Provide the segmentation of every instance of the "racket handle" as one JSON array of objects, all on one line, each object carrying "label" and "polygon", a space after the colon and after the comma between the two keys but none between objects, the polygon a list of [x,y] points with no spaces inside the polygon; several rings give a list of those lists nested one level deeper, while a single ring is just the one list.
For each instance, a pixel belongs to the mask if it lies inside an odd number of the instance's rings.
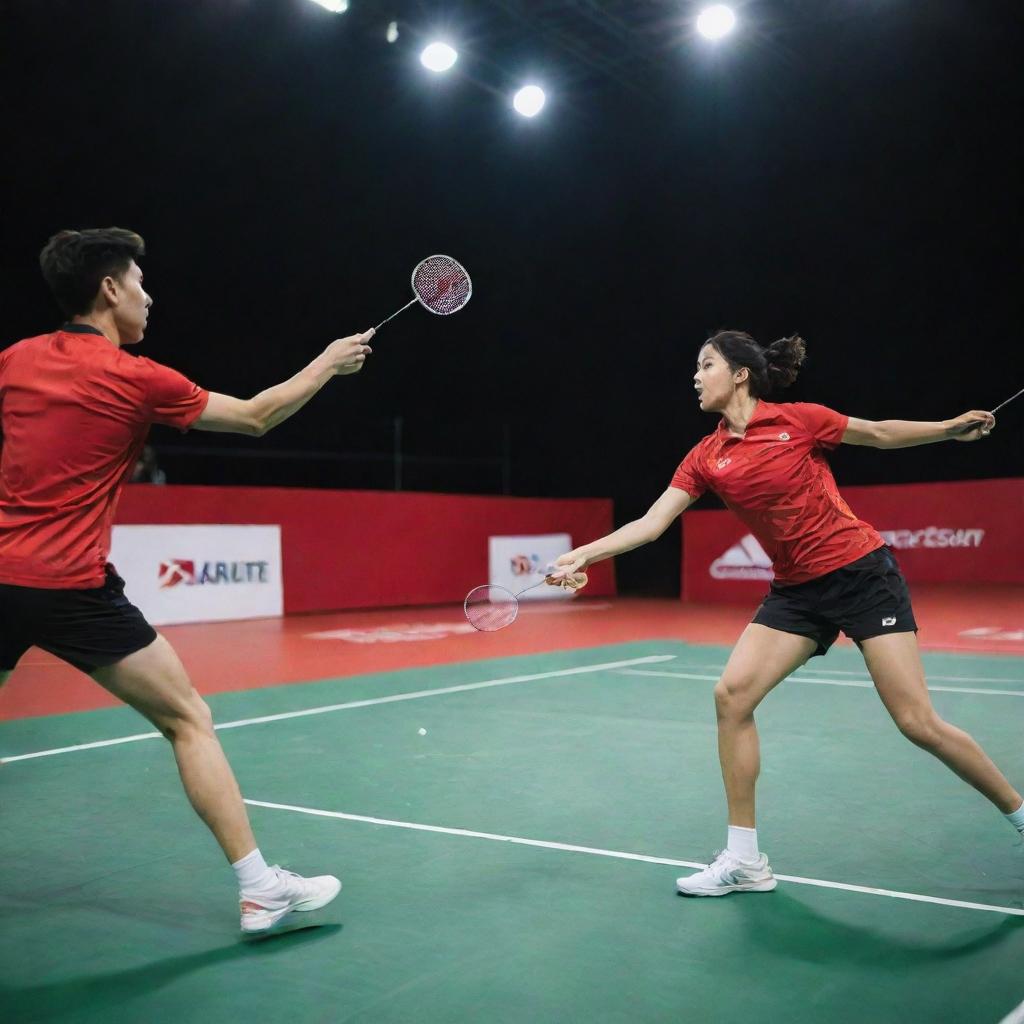
[{"label": "racket handle", "polygon": [[373,330],[377,331],[383,326],[402,312],[407,309],[418,301],[418,300],[415,296],[411,301],[383,321]]}]

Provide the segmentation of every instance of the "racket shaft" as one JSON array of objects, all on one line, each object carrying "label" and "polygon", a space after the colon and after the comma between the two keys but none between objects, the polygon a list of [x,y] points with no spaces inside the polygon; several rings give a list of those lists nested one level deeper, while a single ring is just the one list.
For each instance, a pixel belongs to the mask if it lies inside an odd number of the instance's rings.
[{"label": "racket shaft", "polygon": [[997,412],[1015,399],[1024,394],[1024,389],[1022,389],[1003,402],[991,411],[993,414]]},{"label": "racket shaft", "polygon": [[373,330],[378,331],[383,326],[402,312],[407,309],[418,301],[415,296],[411,301],[402,307],[379,324]]}]

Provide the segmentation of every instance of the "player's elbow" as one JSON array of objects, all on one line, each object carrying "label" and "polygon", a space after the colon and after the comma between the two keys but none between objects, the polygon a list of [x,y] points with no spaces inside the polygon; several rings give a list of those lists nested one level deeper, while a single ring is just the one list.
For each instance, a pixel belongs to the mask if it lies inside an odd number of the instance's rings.
[{"label": "player's elbow", "polygon": [[889,449],[899,447],[899,440],[895,432],[887,421],[879,421],[872,424],[872,435],[871,446],[880,449]]},{"label": "player's elbow", "polygon": [[260,438],[269,432],[273,425],[270,415],[259,407],[254,401],[250,400],[246,405],[244,412],[239,421],[240,432],[252,437]]},{"label": "player's elbow", "polygon": [[260,438],[266,435],[272,429],[272,425],[267,419],[254,419],[250,424],[248,430],[246,431],[249,436]]}]

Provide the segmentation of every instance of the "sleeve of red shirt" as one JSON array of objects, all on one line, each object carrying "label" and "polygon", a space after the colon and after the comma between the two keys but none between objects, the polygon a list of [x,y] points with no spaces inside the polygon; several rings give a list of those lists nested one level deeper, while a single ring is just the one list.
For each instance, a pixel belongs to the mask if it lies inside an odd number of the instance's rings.
[{"label": "sleeve of red shirt", "polygon": [[835,448],[840,444],[849,422],[849,416],[837,412],[825,406],[809,403],[794,403],[791,407],[795,416],[822,447]]},{"label": "sleeve of red shirt", "polygon": [[148,359],[141,358],[149,421],[186,431],[199,417],[207,405],[209,393],[177,371]]},{"label": "sleeve of red shirt", "polygon": [[694,500],[701,496],[707,488],[707,481],[701,467],[703,447],[703,443],[699,443],[688,453],[674,473],[670,486],[684,491]]}]

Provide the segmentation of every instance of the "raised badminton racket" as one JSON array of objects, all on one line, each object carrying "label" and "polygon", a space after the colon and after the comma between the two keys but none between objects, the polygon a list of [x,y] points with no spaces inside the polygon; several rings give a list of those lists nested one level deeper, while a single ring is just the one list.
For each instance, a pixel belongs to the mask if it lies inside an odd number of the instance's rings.
[{"label": "raised badminton racket", "polygon": [[452,257],[445,255],[433,255],[421,261],[415,268],[410,279],[415,298],[377,325],[376,331],[402,312],[418,302],[429,311],[437,315],[449,315],[462,309],[468,302],[472,294],[472,282],[465,268]]},{"label": "raised badminton racket", "polygon": [[[546,583],[548,578],[557,570],[553,567],[548,567],[539,581],[515,593],[502,586],[493,584],[478,586],[469,592],[464,601],[464,611],[467,619],[478,631],[496,631],[512,624],[518,616],[520,596]],[[575,585],[572,589],[578,589],[587,582],[586,574],[581,572],[571,574]]]},{"label": "raised badminton racket", "polygon": [[1012,396],[1001,403],[996,408],[990,411],[993,415],[1012,401],[1024,394],[1024,389],[1022,389]]},{"label": "raised badminton racket", "polygon": [[[1005,400],[989,412],[993,415],[1008,404],[1024,394],[1024,389],[1022,389]],[[964,434],[968,433],[972,430],[976,429],[977,425],[976,423],[969,424],[957,433]]]}]

